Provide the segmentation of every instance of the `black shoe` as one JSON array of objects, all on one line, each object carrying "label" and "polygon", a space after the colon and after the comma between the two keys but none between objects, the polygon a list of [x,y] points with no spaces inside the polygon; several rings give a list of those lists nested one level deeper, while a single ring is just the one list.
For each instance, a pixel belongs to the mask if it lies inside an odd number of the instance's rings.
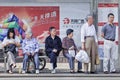
[{"label": "black shoe", "polygon": [[8,73],[9,73],[9,70],[5,71]]},{"label": "black shoe", "polygon": [[90,74],[90,72],[86,71],[88,72],[83,72],[86,74]]},{"label": "black shoe", "polygon": [[91,74],[95,74],[97,72],[90,72]]},{"label": "black shoe", "polygon": [[114,71],[109,73],[113,73],[113,74],[118,72]]},{"label": "black shoe", "polygon": [[105,71],[104,74],[109,74],[109,72],[107,71]]},{"label": "black shoe", "polygon": [[77,73],[85,73],[83,71],[79,71],[78,69]]}]

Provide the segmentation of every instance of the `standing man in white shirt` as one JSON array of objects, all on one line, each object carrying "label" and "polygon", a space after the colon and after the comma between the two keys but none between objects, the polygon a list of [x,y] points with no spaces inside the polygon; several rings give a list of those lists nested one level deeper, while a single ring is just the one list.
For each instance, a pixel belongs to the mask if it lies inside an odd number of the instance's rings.
[{"label": "standing man in white shirt", "polygon": [[90,56],[90,61],[91,65],[87,64],[89,63],[84,63],[85,72],[88,73],[88,69],[90,65],[90,73],[95,73],[95,58],[97,51],[96,53],[97,48],[97,44],[98,42],[96,33],[95,26],[93,24],[93,17],[90,13],[88,16],[87,14],[86,21],[88,21],[84,24],[83,25],[81,29],[81,35],[82,49],[85,50],[86,50],[86,53],[87,51],[89,58]]},{"label": "standing man in white shirt", "polygon": [[111,73],[115,73],[116,72],[115,65],[115,60],[114,55],[116,54],[114,54],[116,49],[115,46],[115,41],[116,31],[116,27],[113,22],[114,20],[114,14],[113,13],[109,13],[108,16],[108,23],[105,24],[102,29],[102,34],[101,35],[104,39],[104,53],[103,66],[103,70],[105,74],[106,74],[110,73],[108,71],[108,63],[110,60],[110,71]]}]

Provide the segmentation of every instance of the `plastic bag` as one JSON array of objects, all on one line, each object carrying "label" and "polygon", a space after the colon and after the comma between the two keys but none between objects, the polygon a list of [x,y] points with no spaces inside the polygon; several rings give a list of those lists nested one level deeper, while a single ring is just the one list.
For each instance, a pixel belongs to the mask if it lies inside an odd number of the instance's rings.
[{"label": "plastic bag", "polygon": [[68,50],[69,54],[73,57],[75,57],[75,50]]},{"label": "plastic bag", "polygon": [[75,57],[76,60],[83,63],[89,63],[90,61],[90,59],[87,53],[85,52],[87,51],[81,50],[80,50]]}]

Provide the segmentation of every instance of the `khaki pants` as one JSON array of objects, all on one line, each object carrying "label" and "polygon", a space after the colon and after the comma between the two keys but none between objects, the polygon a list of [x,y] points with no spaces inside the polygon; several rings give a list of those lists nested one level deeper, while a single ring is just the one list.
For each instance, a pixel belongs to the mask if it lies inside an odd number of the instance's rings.
[{"label": "khaki pants", "polygon": [[90,71],[93,72],[95,72],[95,59],[96,53],[97,49],[96,51],[97,47],[94,37],[87,37],[86,40],[85,44],[86,48],[86,53],[87,51],[89,58],[90,56],[90,62],[91,64],[90,65],[85,63],[84,66],[85,71],[88,72],[88,68],[90,67]]},{"label": "khaki pants", "polygon": [[11,69],[10,65],[12,64],[15,64],[15,58],[12,52],[7,52],[7,70],[10,70]]}]

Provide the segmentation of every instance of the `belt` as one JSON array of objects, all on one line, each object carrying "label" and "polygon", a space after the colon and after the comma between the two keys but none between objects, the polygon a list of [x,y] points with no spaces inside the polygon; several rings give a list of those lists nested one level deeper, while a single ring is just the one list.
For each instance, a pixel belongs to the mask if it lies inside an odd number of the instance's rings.
[{"label": "belt", "polygon": [[85,36],[85,40],[87,38],[93,38],[95,36]]},{"label": "belt", "polygon": [[105,39],[111,41],[115,41],[115,39]]},{"label": "belt", "polygon": [[93,37],[95,36],[85,36],[85,38]]}]

